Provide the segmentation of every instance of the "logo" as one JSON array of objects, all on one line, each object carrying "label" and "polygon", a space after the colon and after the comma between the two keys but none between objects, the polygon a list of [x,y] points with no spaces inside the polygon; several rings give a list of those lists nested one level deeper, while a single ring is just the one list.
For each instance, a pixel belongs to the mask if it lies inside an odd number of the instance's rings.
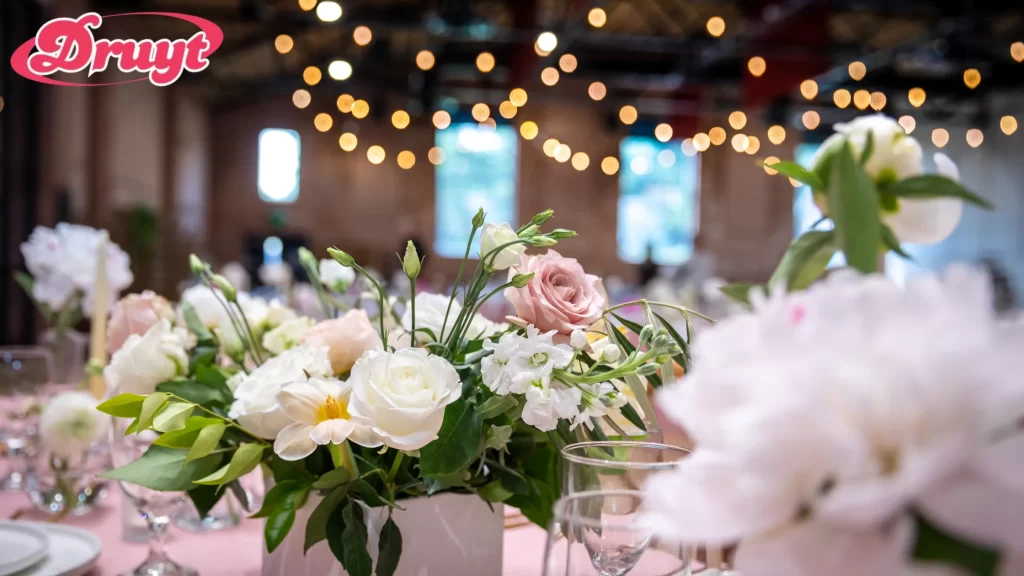
[{"label": "logo", "polygon": [[[148,80],[156,86],[167,86],[178,80],[184,72],[198,73],[209,66],[209,57],[223,42],[223,31],[211,21],[191,15],[165,12],[138,12],[105,16],[109,18],[130,16],[149,17],[167,17],[186,21],[198,27],[199,31],[187,39],[169,40],[95,39],[92,31],[101,27],[104,18],[96,13],[87,13],[78,18],[56,18],[43,25],[34,38],[24,43],[14,53],[10,61],[14,71],[27,79],[58,86],[98,86],[120,84]],[[101,84],[67,82],[48,77],[57,72],[75,73],[87,69],[89,77],[106,69],[116,60],[117,69],[124,73],[141,72],[148,76],[124,81]]]}]

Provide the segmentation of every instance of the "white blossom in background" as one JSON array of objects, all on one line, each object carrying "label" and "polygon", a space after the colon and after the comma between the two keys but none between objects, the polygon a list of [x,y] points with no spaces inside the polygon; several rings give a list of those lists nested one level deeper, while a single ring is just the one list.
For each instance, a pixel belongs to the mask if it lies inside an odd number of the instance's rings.
[{"label": "white blossom in background", "polygon": [[[415,325],[417,332],[415,340],[421,344],[432,340],[428,334],[418,331],[423,328],[430,330],[439,341],[443,341],[450,335],[458,316],[462,311],[462,305],[457,301],[452,301],[449,312],[449,296],[433,293],[421,292],[416,294],[415,301],[416,320]],[[479,314],[475,314],[471,320],[466,330],[466,338],[471,340],[487,338],[504,331],[508,325],[491,321]],[[406,333],[412,330],[412,306],[406,306],[401,318],[401,325]],[[447,314],[447,323],[444,322]]]},{"label": "white blossom in background", "polygon": [[39,436],[45,450],[51,455],[67,459],[80,458],[87,453],[91,446],[105,436],[109,426],[110,418],[96,410],[97,401],[90,393],[78,391],[71,391],[61,393],[52,398],[43,409],[39,419]]},{"label": "white blossom in background", "polygon": [[277,355],[302,343],[303,339],[313,326],[314,322],[311,318],[303,317],[299,317],[282,323],[276,327],[264,333],[262,337],[262,346],[273,355]]},{"label": "white blossom in background", "polygon": [[520,262],[520,257],[525,251],[526,247],[525,243],[519,243],[504,247],[495,255],[487,257],[489,253],[508,243],[513,242],[519,239],[515,230],[507,222],[497,225],[485,223],[482,229],[480,239],[480,258],[487,258],[487,262],[491,263],[493,258],[493,270],[505,270]]},{"label": "white blossom in background", "polygon": [[[207,328],[214,329],[222,326],[231,327],[231,322],[225,307],[227,303],[222,294],[204,285],[196,285],[186,289],[182,294],[181,301],[190,303],[195,310],[200,320]],[[265,300],[253,297],[246,293],[238,292],[237,297],[238,303],[251,327],[255,330],[266,322],[270,308]],[[237,310],[232,306],[232,312],[237,314]]]},{"label": "white blossom in background", "polygon": [[251,278],[244,265],[237,261],[233,261],[224,265],[219,272],[229,283],[239,291],[249,291],[251,287]]},{"label": "white blossom in background", "polygon": [[333,291],[341,293],[345,292],[356,279],[356,272],[351,268],[347,268],[336,261],[332,259],[321,259],[319,263],[319,274],[321,282],[328,288]]},{"label": "white blossom in background", "polygon": [[285,323],[301,317],[295,310],[283,304],[280,300],[274,299],[268,304],[262,328],[267,329],[273,329]]},{"label": "white blossom in background", "polygon": [[153,393],[158,384],[186,374],[189,362],[186,350],[188,335],[183,329],[173,327],[167,319],[161,319],[142,335],[131,334],[111,358],[103,373],[108,388],[119,393],[133,393],[143,395]]}]

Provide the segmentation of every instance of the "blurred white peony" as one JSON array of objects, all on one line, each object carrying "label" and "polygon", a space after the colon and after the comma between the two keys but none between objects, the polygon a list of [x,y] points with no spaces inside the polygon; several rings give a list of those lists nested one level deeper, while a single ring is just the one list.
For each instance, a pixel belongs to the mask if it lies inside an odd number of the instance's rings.
[{"label": "blurred white peony", "polygon": [[89,393],[78,391],[72,391],[59,394],[52,398],[42,411],[39,421],[39,436],[44,448],[50,455],[65,459],[80,458],[89,450],[91,445],[104,437],[108,429],[110,418],[97,410],[97,400]]},{"label": "blurred white peony", "polygon": [[118,393],[132,393],[144,395],[154,392],[156,385],[187,373],[189,361],[186,349],[188,336],[185,330],[172,328],[171,323],[165,319],[161,319],[142,335],[131,334],[114,354],[103,372],[108,388]]},{"label": "blurred white peony", "polygon": [[[480,239],[480,258],[488,257],[487,262],[492,264],[493,270],[505,270],[520,262],[520,257],[526,250],[526,243],[516,243],[509,246],[504,245],[520,240],[517,233],[507,222],[497,225],[485,223],[482,229]],[[503,246],[501,250],[490,256],[487,255]]]},{"label": "blurred white peony", "polygon": [[356,274],[353,269],[344,266],[332,259],[321,259],[319,263],[319,274],[321,282],[328,288],[333,291],[341,293],[345,292],[355,280]]}]

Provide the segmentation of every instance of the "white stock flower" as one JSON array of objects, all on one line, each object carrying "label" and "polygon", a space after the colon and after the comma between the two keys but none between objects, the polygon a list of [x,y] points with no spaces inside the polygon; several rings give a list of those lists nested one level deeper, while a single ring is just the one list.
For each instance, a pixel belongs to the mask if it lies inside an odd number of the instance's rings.
[{"label": "white stock flower", "polygon": [[96,409],[98,402],[91,394],[79,391],[70,391],[59,394],[52,398],[44,408],[39,419],[39,436],[46,451],[52,455],[66,459],[79,458],[89,450],[91,445],[105,436],[109,425],[109,418]]},{"label": "white stock flower", "polygon": [[513,376],[512,392],[525,393],[529,387],[535,387],[535,381],[547,381],[555,368],[566,368],[572,361],[574,354],[571,347],[565,344],[555,344],[553,340],[556,333],[554,330],[542,334],[535,326],[529,325],[527,329],[527,338],[519,337],[519,342],[515,349],[515,353],[510,362],[510,369]]},{"label": "white stock flower", "polygon": [[349,439],[357,444],[371,448],[380,446],[381,442],[369,428],[352,420],[348,410],[351,393],[351,384],[334,379],[311,378],[308,382],[298,382],[286,385],[276,397],[284,413],[294,422],[281,430],[274,443],[274,451],[284,460],[299,460],[311,454],[318,445],[340,444]]},{"label": "white stock flower", "polygon": [[573,419],[578,416],[581,399],[581,391],[573,387],[568,387],[559,382],[553,382],[549,379],[538,378],[528,384],[525,394],[526,401],[521,417],[524,422],[542,431],[549,431],[554,430],[559,419]]},{"label": "white stock flower", "polygon": [[483,383],[497,395],[506,395],[511,392],[512,378],[508,364],[516,354],[516,350],[522,337],[513,333],[509,333],[502,336],[497,342],[486,340],[482,343],[483,349],[494,352],[482,358],[481,363],[481,371]]},{"label": "white stock flower", "polygon": [[308,331],[313,327],[314,323],[311,318],[304,317],[301,317],[286,321],[269,331],[263,334],[262,341],[262,346],[269,352],[274,355],[278,355],[300,344]]},{"label": "white stock flower", "polygon": [[104,367],[104,375],[108,388],[119,393],[133,393],[143,395],[152,393],[158,384],[186,374],[189,362],[186,346],[187,336],[182,330],[172,329],[170,321],[162,319],[142,335],[134,334],[128,337],[120,349],[114,353],[108,366]]},{"label": "white stock flower", "polygon": [[407,348],[391,352],[370,349],[353,366],[348,380],[352,386],[352,394],[348,410],[355,422],[368,426],[389,447],[401,450],[416,450],[436,439],[444,417],[445,407],[459,398],[462,390],[462,384],[453,366],[441,357],[428,354],[426,350],[419,348]]},{"label": "white stock flower", "polygon": [[356,273],[353,269],[344,266],[332,259],[321,259],[319,263],[319,274],[321,282],[331,290],[341,293],[346,291],[356,279]]},{"label": "white stock flower", "polygon": [[241,425],[263,438],[274,439],[285,426],[289,425],[292,421],[280,406],[277,397],[283,386],[296,382],[303,382],[312,377],[328,378],[332,373],[327,347],[298,346],[268,360],[243,378],[235,390],[235,400],[230,409],[229,416],[238,420]]},{"label": "white stock flower", "polygon": [[493,270],[504,270],[519,263],[520,257],[525,251],[526,246],[523,242],[504,247],[496,255],[488,256],[489,253],[494,251],[504,244],[518,240],[518,236],[515,230],[507,223],[496,225],[485,223],[481,231],[480,244],[480,258],[487,258],[488,263],[493,257]]},{"label": "white stock flower", "polygon": [[570,427],[571,431],[583,423],[588,429],[593,429],[593,420],[602,418],[614,413],[628,402],[628,398],[609,382],[590,385],[580,385],[582,397],[582,409],[573,419]]}]

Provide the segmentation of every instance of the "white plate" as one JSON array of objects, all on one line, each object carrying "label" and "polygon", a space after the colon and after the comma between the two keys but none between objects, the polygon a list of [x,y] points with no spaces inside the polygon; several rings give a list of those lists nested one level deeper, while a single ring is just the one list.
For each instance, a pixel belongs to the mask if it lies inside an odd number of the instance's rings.
[{"label": "white plate", "polygon": [[44,560],[21,576],[82,576],[92,568],[99,556],[102,546],[100,539],[86,530],[60,524],[37,522],[18,522],[17,524],[26,525],[45,534],[49,542],[49,551]]},{"label": "white plate", "polygon": [[48,549],[48,541],[46,533],[24,522],[0,521],[0,576],[8,576],[26,569],[38,563],[46,557]]}]

